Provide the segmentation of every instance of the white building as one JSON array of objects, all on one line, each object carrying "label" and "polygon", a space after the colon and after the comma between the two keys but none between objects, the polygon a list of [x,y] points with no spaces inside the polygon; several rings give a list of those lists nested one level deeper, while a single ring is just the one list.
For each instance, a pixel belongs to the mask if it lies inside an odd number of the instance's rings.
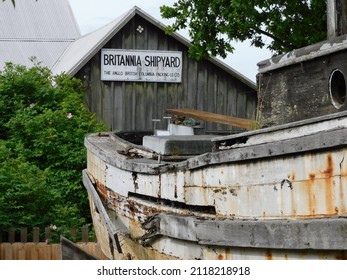
[{"label": "white building", "polygon": [[6,62],[10,62],[28,66],[33,66],[32,57],[36,62],[41,62],[41,65],[51,67],[69,45],[81,36],[79,27],[73,13],[68,0],[51,0],[47,1],[21,0],[16,0],[16,6],[14,7],[11,1],[1,1],[0,10],[0,69],[3,69]]}]

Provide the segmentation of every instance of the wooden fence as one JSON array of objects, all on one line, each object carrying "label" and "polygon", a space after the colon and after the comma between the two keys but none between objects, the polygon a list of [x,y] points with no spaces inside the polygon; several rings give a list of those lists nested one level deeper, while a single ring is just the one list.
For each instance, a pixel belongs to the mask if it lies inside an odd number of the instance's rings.
[{"label": "wooden fence", "polygon": [[[40,232],[40,228],[34,227],[31,233],[26,227],[18,230],[13,229],[2,231],[0,228],[0,260],[61,260],[62,256],[61,243],[55,243],[52,238],[54,235],[54,230],[48,227],[44,229],[44,232]],[[99,246],[94,240],[90,241],[89,231],[87,227],[82,227],[80,231],[75,228],[69,229],[69,238],[77,244],[81,248],[88,253],[101,260],[107,259],[102,252]]]}]

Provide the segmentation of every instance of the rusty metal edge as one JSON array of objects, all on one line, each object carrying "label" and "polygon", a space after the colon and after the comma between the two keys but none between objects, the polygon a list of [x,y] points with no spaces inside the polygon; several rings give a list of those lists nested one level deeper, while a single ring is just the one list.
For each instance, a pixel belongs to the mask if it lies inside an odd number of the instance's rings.
[{"label": "rusty metal edge", "polygon": [[324,150],[342,147],[347,145],[347,131],[346,127],[341,129],[336,129],[317,133],[296,138],[250,146],[233,148],[228,150],[219,151],[214,153],[207,153],[187,160],[189,170],[210,166],[218,164],[222,164],[267,158],[279,156],[283,157],[301,153],[306,153],[314,151],[316,153]]},{"label": "rusty metal edge", "polygon": [[115,228],[108,215],[105,208],[92,183],[87,172],[87,170],[83,170],[82,172],[83,176],[83,183],[85,187],[90,195],[94,203],[100,214],[107,229],[110,239],[115,246],[115,247],[120,254],[122,253],[122,249],[118,237],[118,232],[116,228]]},{"label": "rusty metal edge", "polygon": [[[93,140],[94,137],[98,137],[96,133],[85,137],[85,144],[86,148],[107,163],[118,168],[129,171],[154,175],[171,171],[186,170],[191,170],[211,165],[228,163],[265,158],[279,156],[285,156],[294,154],[314,151],[317,152],[324,149],[333,148],[347,145],[347,128],[338,128],[327,131],[323,131],[308,135],[274,142],[259,144],[251,146],[237,147],[226,150],[199,155],[177,163],[164,162],[158,163],[154,162],[150,164],[129,159],[121,155],[116,152],[116,143],[112,144],[115,140],[108,137],[103,139],[102,142]],[[334,117],[346,116],[345,113]]]}]

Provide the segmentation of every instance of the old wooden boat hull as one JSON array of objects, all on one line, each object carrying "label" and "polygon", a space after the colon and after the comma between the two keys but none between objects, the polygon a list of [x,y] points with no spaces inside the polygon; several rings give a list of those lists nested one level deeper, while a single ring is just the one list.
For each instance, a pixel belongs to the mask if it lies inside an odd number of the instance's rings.
[{"label": "old wooden boat hull", "polygon": [[88,165],[83,174],[83,182],[89,193],[91,210],[98,240],[105,255],[112,259],[346,259],[347,252],[347,112],[326,116],[265,129],[212,139],[213,152],[187,157],[178,154],[166,157],[121,138],[121,134],[109,133],[89,135],[86,139]]}]

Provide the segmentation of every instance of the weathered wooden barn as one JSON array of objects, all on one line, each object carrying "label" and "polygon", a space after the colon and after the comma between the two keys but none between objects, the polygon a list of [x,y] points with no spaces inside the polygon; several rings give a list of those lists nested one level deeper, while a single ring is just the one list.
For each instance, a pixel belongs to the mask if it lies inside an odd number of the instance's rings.
[{"label": "weathered wooden barn", "polygon": [[[189,41],[177,34],[169,35],[165,33],[165,26],[137,7],[136,7],[107,25],[93,32],[82,37],[71,44],[53,67],[53,73],[65,72],[72,76],[82,79],[86,90],[86,103],[90,110],[106,123],[111,130],[148,130],[153,129],[153,119],[161,119],[166,115],[165,110],[172,108],[189,108],[243,118],[256,118],[257,96],[256,85],[251,81],[233,69],[216,59],[212,59],[198,62],[188,57]],[[207,123],[201,123],[201,132],[229,131],[236,129],[226,124]],[[164,128],[167,122],[162,121],[156,126]]]}]

